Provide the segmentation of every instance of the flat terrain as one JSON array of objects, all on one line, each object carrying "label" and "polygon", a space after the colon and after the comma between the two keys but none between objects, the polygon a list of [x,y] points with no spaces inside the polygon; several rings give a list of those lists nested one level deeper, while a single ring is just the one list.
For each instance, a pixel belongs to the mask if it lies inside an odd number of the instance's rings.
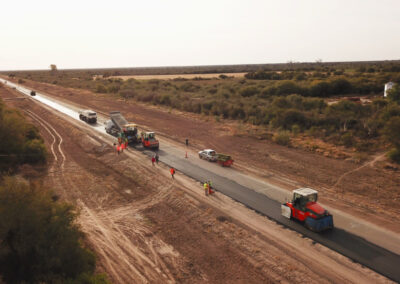
[{"label": "flat terrain", "polygon": [[255,175],[289,190],[302,186],[314,187],[320,191],[320,200],[324,203],[389,229],[395,232],[400,232],[400,219],[392,217],[400,214],[400,209],[397,205],[400,199],[400,172],[397,167],[393,167],[386,162],[383,153],[360,165],[349,161],[330,158],[300,149],[295,149],[277,145],[268,140],[260,140],[246,135],[244,129],[249,126],[229,121],[222,123],[195,114],[179,112],[137,103],[133,101],[124,101],[109,95],[97,94],[84,90],[65,88],[49,84],[27,81],[26,85],[63,100],[86,106],[105,113],[115,110],[120,110],[129,120],[153,130],[162,135],[176,141],[184,142],[185,138],[189,138],[191,149],[212,148],[218,151],[231,154],[235,160],[235,167],[245,172]]},{"label": "flat terrain", "polygon": [[47,185],[55,189],[62,198],[71,201],[81,209],[80,223],[87,234],[89,244],[99,256],[99,270],[107,272],[113,282],[119,283],[146,282],[158,283],[175,282],[245,283],[300,282],[323,283],[334,282],[371,283],[388,282],[384,278],[336,253],[276,224],[220,194],[206,198],[198,183],[178,173],[176,179],[172,180],[166,167],[162,165],[152,166],[147,157],[136,151],[129,150],[118,156],[110,145],[114,140],[108,136],[102,137],[84,124],[54,115],[51,111],[28,99],[13,99],[20,96],[17,92],[2,88],[0,92],[1,97],[10,99],[5,102],[18,108],[38,126],[52,156],[48,175],[44,178]]},{"label": "flat terrain", "polygon": [[219,73],[197,74],[180,74],[172,75],[174,74],[168,75],[137,75],[115,76],[109,76],[112,78],[120,78],[124,80],[133,79],[140,80],[144,80],[157,79],[164,80],[180,78],[189,79],[193,79],[197,77],[206,78],[217,78],[221,75],[225,75],[226,76],[239,78],[243,77],[247,73],[242,72],[240,73]]}]

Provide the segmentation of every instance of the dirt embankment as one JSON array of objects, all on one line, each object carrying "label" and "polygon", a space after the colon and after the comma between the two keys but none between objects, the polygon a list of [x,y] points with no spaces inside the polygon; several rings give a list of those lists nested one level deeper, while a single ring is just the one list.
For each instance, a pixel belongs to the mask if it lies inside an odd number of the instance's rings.
[{"label": "dirt embankment", "polygon": [[27,80],[26,85],[61,99],[89,107],[107,113],[114,110],[120,110],[129,119],[140,125],[144,125],[165,136],[184,143],[185,138],[189,138],[191,146],[198,149],[203,148],[213,148],[218,151],[231,154],[235,160],[236,167],[251,173],[290,190],[300,186],[307,186],[314,187],[320,191],[320,201],[392,230],[400,233],[400,219],[391,218],[400,214],[400,209],[397,205],[400,200],[400,169],[387,166],[383,154],[377,161],[371,162],[377,157],[373,157],[363,166],[347,161],[333,159],[302,150],[280,146],[267,140],[260,140],[240,134],[247,125],[241,125],[235,122],[219,122],[193,114],[167,110],[162,108],[140,104],[133,101],[123,101],[115,96],[103,94],[95,94],[84,90],[65,88],[54,85],[35,82]]},{"label": "dirt embankment", "polygon": [[[87,235],[88,243],[95,251],[99,258],[99,270],[107,273],[114,283],[173,283],[177,282],[192,283],[208,282],[213,283],[271,283],[276,282],[305,283],[325,283],[332,282],[373,283],[386,282],[386,279],[336,253],[276,224],[220,194],[206,198],[198,183],[178,173],[174,181],[168,174],[168,169],[162,165],[153,166],[146,156],[130,150],[118,156],[109,145],[92,134],[90,128],[83,130],[73,121],[67,122],[29,99],[5,101],[17,107],[38,126],[46,142],[50,154],[49,169],[44,182],[63,198],[77,205],[81,212],[79,220]],[[0,93],[1,97],[15,97],[16,93],[2,89]]]}]

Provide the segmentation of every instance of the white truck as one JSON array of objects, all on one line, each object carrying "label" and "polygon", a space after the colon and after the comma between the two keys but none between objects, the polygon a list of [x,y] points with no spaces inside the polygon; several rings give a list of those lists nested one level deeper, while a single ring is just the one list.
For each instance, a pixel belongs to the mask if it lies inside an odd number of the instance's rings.
[{"label": "white truck", "polygon": [[91,110],[81,110],[77,113],[79,113],[79,118],[84,121],[88,123],[96,123],[97,121],[97,116],[96,112],[95,112]]}]

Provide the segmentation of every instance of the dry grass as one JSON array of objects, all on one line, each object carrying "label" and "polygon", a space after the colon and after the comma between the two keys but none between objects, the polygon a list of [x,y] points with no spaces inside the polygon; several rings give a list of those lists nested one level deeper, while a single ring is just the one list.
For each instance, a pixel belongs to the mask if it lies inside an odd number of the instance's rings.
[{"label": "dry grass", "polygon": [[222,74],[231,77],[239,78],[243,77],[247,73],[241,72],[243,73],[221,73],[199,74],[186,74],[164,75],[143,75],[115,76],[111,76],[111,78],[120,78],[124,80],[129,80],[127,79],[133,78],[139,80],[161,79],[162,80],[172,79],[179,78],[192,79],[197,77],[206,78],[217,78]]}]

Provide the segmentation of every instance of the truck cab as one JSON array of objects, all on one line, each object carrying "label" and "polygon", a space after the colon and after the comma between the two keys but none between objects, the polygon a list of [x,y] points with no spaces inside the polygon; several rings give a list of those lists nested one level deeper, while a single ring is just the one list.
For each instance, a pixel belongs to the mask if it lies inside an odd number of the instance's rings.
[{"label": "truck cab", "polygon": [[138,136],[137,131],[138,133],[137,126],[136,124],[129,123],[131,124],[128,124],[124,125],[123,132],[125,136],[128,140],[129,143],[134,143],[138,142]]}]

